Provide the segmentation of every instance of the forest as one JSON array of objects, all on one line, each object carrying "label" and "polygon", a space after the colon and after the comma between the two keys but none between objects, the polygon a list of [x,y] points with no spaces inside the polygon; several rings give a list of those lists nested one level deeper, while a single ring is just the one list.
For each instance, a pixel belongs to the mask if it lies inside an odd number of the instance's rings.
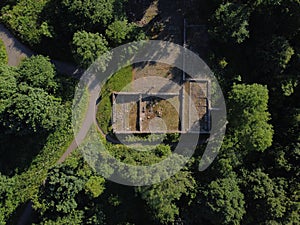
[{"label": "forest", "polygon": [[[76,150],[61,163],[56,163],[72,143],[74,136],[72,128],[72,107],[75,90],[78,82],[76,77],[65,74],[54,65],[53,60],[59,60],[86,69],[101,55],[118,46],[135,41],[160,38],[159,34],[164,28],[164,21],[159,21],[159,15],[153,16],[145,27],[135,22],[142,16],[131,7],[132,0],[1,0],[0,22],[22,43],[34,51],[36,55],[22,59],[18,66],[8,65],[8,51],[0,38],[0,225],[18,224],[28,204],[32,204],[32,215],[26,224],[55,225],[103,224],[114,225],[158,225],[162,224],[189,225],[300,225],[300,184],[299,180],[300,148],[299,124],[300,120],[300,69],[300,0],[201,0],[187,1],[157,0],[145,1],[145,13],[150,5],[177,4],[185,18],[193,18],[196,14],[206,26],[209,39],[208,49],[203,59],[209,66],[218,80],[226,100],[228,122],[224,141],[217,157],[208,169],[199,172],[198,166],[206,144],[197,146],[196,152],[180,172],[160,183],[139,187],[120,185],[104,178],[86,163],[80,151]],[[161,144],[157,145],[153,151],[138,151],[121,144],[105,143],[111,154],[122,162],[134,165],[147,165],[159,162],[171,154],[178,139],[177,134],[168,134]],[[97,114],[97,120],[104,133],[110,132],[109,121],[111,108],[109,95],[111,91],[120,91],[131,79],[130,66],[114,75],[106,84]],[[193,2],[193,7],[186,7],[187,2]]]}]

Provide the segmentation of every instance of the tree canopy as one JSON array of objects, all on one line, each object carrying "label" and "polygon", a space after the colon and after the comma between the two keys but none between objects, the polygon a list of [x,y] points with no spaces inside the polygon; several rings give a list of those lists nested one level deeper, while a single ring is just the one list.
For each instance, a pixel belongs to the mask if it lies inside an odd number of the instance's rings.
[{"label": "tree canopy", "polygon": [[211,20],[212,26],[214,28],[209,31],[214,37],[222,42],[242,43],[245,39],[249,37],[249,32],[248,28],[249,22],[248,23],[249,17],[249,10],[246,5],[241,5],[237,3],[233,3],[227,2],[228,3],[221,4],[213,16]]},{"label": "tree canopy", "polygon": [[48,131],[54,129],[63,116],[61,104],[61,100],[50,95],[42,89],[25,86],[21,86],[19,89],[21,93],[16,93],[11,99],[12,103],[5,111],[2,119],[2,123],[4,127],[8,128],[14,132],[28,133],[29,132],[39,132],[44,130]]},{"label": "tree canopy", "polygon": [[83,28],[86,26],[95,25],[100,25],[104,26],[108,24],[112,19],[114,15],[114,6],[115,0],[78,0],[74,1],[68,0],[62,0],[61,5],[67,9],[67,14],[72,20],[73,24],[70,24],[70,26],[75,26],[76,30]]},{"label": "tree canopy", "polygon": [[184,195],[192,197],[195,186],[195,181],[189,172],[183,171],[179,173],[166,180],[161,183],[152,185],[147,187],[137,188],[137,190],[142,199],[144,199],[151,210],[154,218],[162,224],[174,223],[175,219],[179,214],[179,209],[176,203]]},{"label": "tree canopy", "polygon": [[5,46],[2,40],[0,40],[0,64],[6,64],[8,62],[8,58]]},{"label": "tree canopy", "polygon": [[117,20],[116,20],[108,26],[107,30],[105,32],[108,38],[115,46],[122,43],[125,40],[130,38],[129,35],[132,30],[135,27],[126,20],[121,21]]},{"label": "tree canopy", "polygon": [[81,65],[86,68],[92,64],[97,58],[108,51],[108,43],[105,38],[105,37],[100,34],[96,33],[91,33],[84,31],[79,31],[74,34],[73,39],[73,49],[75,60]]},{"label": "tree canopy", "polygon": [[274,74],[278,74],[282,73],[291,59],[294,54],[294,50],[289,43],[289,41],[283,37],[277,36],[272,36],[271,40],[266,40],[262,42],[257,54],[258,54],[259,63],[261,67],[263,72],[268,73]]},{"label": "tree canopy", "polygon": [[230,92],[228,97],[230,106],[230,110],[229,114],[230,116],[229,120],[232,125],[234,135],[237,139],[238,143],[240,147],[248,151],[263,151],[272,144],[273,130],[272,125],[267,122],[270,120],[270,113],[266,110],[268,110],[268,89],[264,86],[257,84],[248,85],[242,84],[235,84]]},{"label": "tree canopy", "polygon": [[55,79],[55,71],[53,66],[49,61],[49,59],[42,56],[34,56],[24,60],[17,69],[15,68],[4,65],[0,65],[0,78],[1,82],[0,87],[0,98],[1,106],[0,110],[1,116],[0,120],[2,126],[9,133],[27,134],[33,132],[41,132],[53,130],[61,120],[65,117],[61,105],[61,99],[52,95],[57,85]]},{"label": "tree canopy", "polygon": [[57,85],[55,79],[56,72],[54,66],[50,61],[49,58],[39,55],[37,56],[33,56],[29,58],[24,59],[21,63],[17,71],[19,75],[17,78],[19,83],[25,82],[26,83],[31,87],[37,88],[41,88],[48,92],[49,93],[53,93],[55,90]]},{"label": "tree canopy", "polygon": [[[23,59],[18,67],[7,66],[7,53],[0,39],[0,225],[17,223],[26,203],[32,200],[34,213],[32,219],[32,224],[106,224],[111,225],[156,224],[194,224],[217,225],[228,224],[257,225],[286,225],[299,224],[299,175],[300,151],[299,136],[300,124],[299,79],[300,57],[300,0],[269,0],[239,1],[201,0],[185,1],[185,7],[170,0],[157,1],[93,0],[2,0],[0,4],[1,11],[0,20],[22,43],[31,47],[39,55]],[[132,41],[150,38],[170,41],[182,39],[181,21],[184,17],[187,22],[187,46],[199,54],[216,75],[225,97],[228,121],[225,138],[216,158],[208,169],[200,172],[198,168],[207,144],[211,137],[203,136],[188,164],[179,172],[168,179],[151,185],[139,187],[120,185],[105,179],[86,163],[78,150],[74,150],[64,163],[57,165],[57,161],[69,147],[74,137],[71,122],[74,91],[78,80],[58,73],[52,63],[56,59],[86,68],[99,57],[111,49]],[[182,134],[154,135],[135,135],[125,138],[128,145],[105,143],[110,156],[125,164],[136,165],[153,165],[171,156],[181,163],[187,159],[174,151]],[[135,79],[135,71],[141,67],[146,68],[149,64],[134,64],[122,69],[113,75],[102,88],[99,100],[97,118],[100,127],[110,140],[115,137],[111,127],[111,93],[119,91]],[[110,164],[99,168],[107,177],[114,176],[117,170],[122,176],[140,182],[149,181],[150,173],[143,177],[138,173],[129,173],[127,167],[117,168]],[[166,167],[155,167],[161,173],[154,178],[160,181],[177,167],[171,163]],[[98,157],[109,163],[107,154],[99,154],[92,159],[95,164],[99,162]],[[140,146],[132,145],[135,141],[152,144]],[[88,143],[83,146],[84,150],[95,144],[100,143]],[[15,43],[9,47],[20,47]],[[199,36],[205,40],[193,38]],[[82,115],[75,115],[80,120]],[[163,141],[156,146],[158,140]]]},{"label": "tree canopy", "polygon": [[214,224],[240,224],[244,214],[246,213],[245,206],[244,196],[240,189],[236,180],[236,178],[232,177],[220,179],[215,180],[208,184],[206,188],[203,192],[205,199],[199,199],[200,202],[206,206],[205,211],[205,216],[208,220]]}]

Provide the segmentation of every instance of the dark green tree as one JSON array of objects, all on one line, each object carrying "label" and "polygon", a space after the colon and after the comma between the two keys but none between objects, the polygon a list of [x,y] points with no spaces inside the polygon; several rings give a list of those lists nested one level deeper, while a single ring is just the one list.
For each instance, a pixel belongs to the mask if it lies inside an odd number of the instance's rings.
[{"label": "dark green tree", "polygon": [[222,42],[229,43],[242,43],[245,39],[249,37],[249,33],[248,29],[250,12],[246,5],[241,5],[236,3],[232,3],[226,2],[228,3],[221,4],[214,14],[211,19],[210,32],[213,37]]},{"label": "dark green tree", "polygon": [[142,199],[144,199],[146,202],[154,219],[158,221],[163,224],[173,223],[179,214],[179,208],[176,202],[180,200],[183,195],[193,197],[193,193],[195,188],[195,181],[190,172],[186,171],[182,171],[164,181],[160,183],[149,186],[142,187],[137,189],[138,192]]},{"label": "dark green tree", "polygon": [[291,45],[290,45],[288,40],[283,37],[277,36],[273,36],[270,41],[269,39],[268,39],[262,42],[257,51],[258,61],[259,65],[264,73],[270,73],[273,75],[278,75],[284,71],[291,59],[294,54],[294,50]]},{"label": "dark green tree", "polygon": [[17,71],[18,71],[19,74],[18,79],[20,83],[22,82],[26,82],[30,87],[39,88],[40,88],[50,93],[54,92],[57,86],[55,79],[55,73],[56,75],[55,69],[53,65],[50,61],[49,58],[39,55],[37,56],[33,56],[22,61]]},{"label": "dark green tree", "polygon": [[115,0],[83,0],[72,1],[70,0],[63,0],[62,3],[65,6],[69,9],[71,13],[80,18],[85,19],[93,23],[93,24],[100,23],[105,26],[113,17],[113,9]]},{"label": "dark green tree", "polygon": [[49,170],[47,179],[44,185],[40,188],[37,201],[34,202],[37,209],[40,214],[40,220],[43,221],[42,224],[66,224],[71,221],[74,224],[104,224],[104,219],[105,217],[101,209],[101,204],[96,204],[95,199],[99,197],[104,190],[104,179],[101,177],[96,175],[94,171],[84,163],[83,159],[76,154],[67,159],[67,161],[63,164],[57,165]]},{"label": "dark green tree", "polygon": [[260,169],[257,169],[247,174],[245,174],[245,178],[243,182],[244,190],[247,201],[247,207],[249,210],[245,219],[247,222],[247,224],[259,224],[263,222],[272,220],[280,222],[278,219],[280,219],[284,217],[286,211],[290,201],[287,197],[285,189],[287,187],[287,183],[284,179],[280,178],[271,179],[268,174],[267,174]]},{"label": "dark green tree", "polygon": [[240,224],[243,217],[246,212],[244,204],[245,206],[244,196],[240,189],[238,185],[237,179],[234,175],[228,176],[230,177],[215,180],[209,183],[205,188],[203,192],[204,198],[198,197],[198,203],[204,212],[202,216],[213,224],[233,224],[237,225]]},{"label": "dark green tree", "polygon": [[16,132],[22,134],[33,132],[40,132],[53,130],[64,116],[61,104],[61,100],[50,95],[42,89],[29,87],[27,85],[23,85],[19,87],[19,93],[14,94],[11,98],[11,102],[9,107],[4,110],[3,115],[0,119],[3,126],[9,130],[9,132]]},{"label": "dark green tree", "polygon": [[43,12],[39,15],[47,21],[53,29],[53,35],[54,41],[61,41],[65,44],[70,41],[72,37],[75,32],[84,30],[89,31],[98,31],[103,32],[109,23],[113,20],[115,12],[115,8],[116,0],[75,0],[77,1],[69,0],[52,0],[46,2]]},{"label": "dark green tree", "polygon": [[55,219],[46,220],[38,224],[45,225],[67,225],[71,224],[76,225],[80,225],[83,223],[83,219],[84,215],[83,211],[79,210],[72,210],[68,215],[64,216],[60,216]]},{"label": "dark green tree", "polygon": [[62,166],[53,169],[49,172],[48,177],[43,194],[42,204],[44,204],[48,212],[53,214],[60,213],[66,214],[71,212],[77,208],[77,203],[75,199],[76,194],[78,194],[84,187],[85,181],[79,178],[74,172],[74,168],[67,166]]}]

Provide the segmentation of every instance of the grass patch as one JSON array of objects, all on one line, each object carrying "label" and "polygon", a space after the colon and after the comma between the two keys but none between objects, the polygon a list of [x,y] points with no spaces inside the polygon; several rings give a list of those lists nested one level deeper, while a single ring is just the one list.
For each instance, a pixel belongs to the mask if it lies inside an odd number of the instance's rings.
[{"label": "grass patch", "polygon": [[89,104],[89,98],[90,96],[87,87],[82,88],[78,87],[76,94],[74,97],[72,109],[72,121],[74,132],[75,133],[77,134],[80,130],[84,121]]},{"label": "grass patch", "polygon": [[102,88],[100,95],[100,101],[98,105],[97,115],[96,116],[98,124],[104,133],[108,133],[111,129],[111,121],[112,107],[111,96],[112,92],[117,92],[123,90],[124,87],[132,81],[132,66],[128,66],[123,68],[116,73],[106,82]]},{"label": "grass patch", "polygon": [[[179,130],[179,113],[178,115],[179,107],[179,100],[178,96],[176,96],[166,100],[158,98],[152,98],[152,101],[156,102],[154,103],[149,103],[149,100],[142,103],[142,107],[146,110],[142,117],[142,131],[150,131],[149,123],[155,118],[159,116],[164,122],[166,127],[167,131],[173,132]],[[163,129],[163,127],[158,128],[160,124],[156,124],[157,128],[158,131]]]}]

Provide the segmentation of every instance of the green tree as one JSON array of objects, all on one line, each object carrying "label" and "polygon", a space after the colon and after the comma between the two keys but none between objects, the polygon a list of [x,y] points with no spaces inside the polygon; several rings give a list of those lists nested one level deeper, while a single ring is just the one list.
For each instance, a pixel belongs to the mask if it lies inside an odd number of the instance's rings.
[{"label": "green tree", "polygon": [[204,198],[200,200],[198,196],[198,201],[203,208],[203,216],[213,224],[233,224],[237,225],[241,223],[242,218],[246,211],[244,205],[245,205],[244,196],[239,187],[235,176],[232,175],[226,178],[218,179],[213,181],[209,183],[203,192]]},{"label": "green tree", "polygon": [[85,185],[85,188],[88,193],[91,193],[93,198],[99,197],[103,192],[105,188],[104,189],[104,185],[105,181],[103,177],[97,176],[91,176],[88,180]]},{"label": "green tree", "polygon": [[234,84],[228,98],[229,100],[229,122],[236,141],[239,146],[238,148],[243,149],[248,152],[255,151],[263,151],[267,148],[271,146],[272,142],[273,134],[273,129],[272,125],[267,122],[270,120],[270,115],[268,111],[268,90],[265,86],[257,84],[248,85],[242,84]]},{"label": "green tree", "polygon": [[52,37],[52,28],[48,25],[47,21],[46,21],[41,18],[41,14],[47,2],[47,1],[24,0],[20,0],[10,10],[9,6],[2,8],[2,14],[1,18],[12,30],[16,32],[21,39],[31,45],[39,44],[43,37]]},{"label": "green tree", "polygon": [[54,92],[57,86],[55,79],[55,73],[56,75],[55,69],[53,65],[50,61],[49,58],[39,55],[40,56],[33,56],[22,61],[17,71],[18,71],[19,74],[18,79],[20,83],[22,82],[26,82],[30,87],[39,88],[40,88],[50,93]]},{"label": "green tree", "polygon": [[235,3],[231,3],[227,2],[229,3],[221,4],[215,12],[211,19],[210,32],[213,37],[220,41],[225,43],[229,42],[236,43],[242,43],[245,39],[249,37],[248,24],[250,12],[247,6]]},{"label": "green tree", "polygon": [[0,64],[7,64],[8,60],[8,58],[5,46],[2,40],[0,38]]},{"label": "green tree", "polygon": [[59,216],[58,218],[54,219],[46,220],[40,223],[42,225],[71,225],[69,224],[75,225],[79,225],[83,224],[83,219],[84,215],[83,211],[79,210],[72,210],[68,215],[64,216]]},{"label": "green tree", "polygon": [[133,29],[135,27],[126,20],[121,21],[117,20],[118,21],[115,21],[109,25],[105,32],[108,38],[115,46],[122,43],[126,40],[130,38],[129,34]]},{"label": "green tree", "polygon": [[13,96],[17,91],[17,84],[16,77],[15,79],[16,74],[15,70],[11,67],[3,65],[0,65],[0,115],[11,103],[11,96]]},{"label": "green tree", "polygon": [[187,171],[182,171],[168,179],[160,183],[152,185],[153,186],[148,186],[137,188],[138,193],[140,194],[141,198],[145,200],[148,206],[151,210],[151,212],[155,220],[156,220],[163,224],[166,224],[174,222],[177,215],[179,215],[179,207],[175,204],[184,195],[192,197],[195,186],[195,181],[191,175],[191,173]]},{"label": "green tree", "polygon": [[294,54],[294,50],[289,43],[289,42],[286,38],[278,36],[273,36],[270,40],[266,40],[261,43],[257,52],[259,66],[264,73],[272,73],[272,75],[277,75],[282,72],[284,71],[291,59]]},{"label": "green tree", "polygon": [[286,193],[285,189],[287,184],[285,180],[280,178],[271,179],[269,175],[264,172],[260,169],[257,169],[253,171],[244,175],[243,183],[245,195],[247,200],[247,207],[249,210],[245,219],[248,224],[259,224],[265,221],[272,220],[276,220],[284,217],[286,211],[289,204],[289,200]]},{"label": "green tree", "polygon": [[64,115],[62,112],[61,100],[50,95],[42,89],[29,87],[26,85],[22,85],[19,89],[19,93],[17,93],[12,96],[10,106],[3,111],[3,116],[0,118],[1,122],[4,127],[9,129],[9,132],[16,132],[20,134],[28,133],[33,132],[40,132],[53,130],[57,125]]},{"label": "green tree", "polygon": [[87,1],[83,0],[62,0],[61,2],[62,6],[67,8],[68,10],[69,15],[73,17],[75,20],[74,22],[78,23],[79,22],[81,26],[80,27],[82,28],[89,23],[94,24],[107,25],[112,18],[113,18],[114,10],[114,6],[115,0],[91,0]]},{"label": "green tree", "polygon": [[96,33],[91,33],[84,31],[79,31],[74,34],[73,39],[73,51],[75,60],[81,65],[86,68],[90,66],[97,58],[108,51],[108,43],[104,37],[100,34]]},{"label": "green tree", "polygon": [[[19,199],[16,199],[14,191],[16,190],[14,189],[15,183],[15,178],[10,178],[5,176],[0,173],[0,224],[2,225],[6,224],[6,222],[8,218],[7,212],[9,212],[16,207],[16,204]],[[11,200],[14,199],[13,201]]]}]

